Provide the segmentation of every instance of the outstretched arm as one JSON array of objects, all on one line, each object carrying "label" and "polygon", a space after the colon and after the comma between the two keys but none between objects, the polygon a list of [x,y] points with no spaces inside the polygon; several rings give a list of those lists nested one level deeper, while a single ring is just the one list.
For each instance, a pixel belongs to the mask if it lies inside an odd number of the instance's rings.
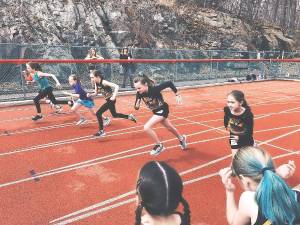
[{"label": "outstretched arm", "polygon": [[55,75],[54,74],[44,73],[39,71],[38,74],[39,77],[51,77],[56,83],[56,85],[57,87],[61,86],[60,82],[59,81]]},{"label": "outstretched arm", "polygon": [[79,94],[75,94],[67,92],[64,91],[63,94],[73,97],[78,98],[81,96]]}]

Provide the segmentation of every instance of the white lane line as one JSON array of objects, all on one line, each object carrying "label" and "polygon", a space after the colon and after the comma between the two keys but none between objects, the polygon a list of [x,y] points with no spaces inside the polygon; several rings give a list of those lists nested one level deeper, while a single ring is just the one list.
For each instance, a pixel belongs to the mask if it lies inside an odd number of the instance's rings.
[{"label": "white lane line", "polygon": [[[0,157],[3,156],[15,154],[25,152],[32,151],[40,149],[62,145],[66,144],[82,142],[83,141],[96,140],[94,139],[100,140],[109,137],[127,134],[137,133],[139,132],[143,132],[143,130],[141,129],[132,131],[124,132],[118,132],[120,131],[124,131],[131,130],[135,128],[139,128],[142,126],[137,126],[133,127],[125,128],[117,130],[116,130],[109,132],[106,133],[109,135],[107,135],[103,138],[96,137],[92,135],[85,136],[57,141],[38,145],[33,146],[14,150],[0,153]],[[177,126],[183,126],[188,125],[193,123],[188,122],[190,123],[185,123],[175,125]],[[153,129],[160,129],[165,128],[161,126]]]},{"label": "white lane line", "polygon": [[[37,128],[33,128],[24,130],[16,131],[9,132],[10,136],[12,134],[20,134],[30,132],[38,131],[47,130],[55,128],[62,128],[70,126],[75,126],[75,122],[71,122],[73,123],[66,123],[54,125],[42,127]],[[197,116],[211,114],[212,112],[213,111],[209,111],[205,110],[205,113],[195,114],[191,117]],[[97,120],[91,120],[90,122],[89,120],[87,124],[92,124],[97,123]],[[151,116],[149,112],[149,115],[139,116],[138,119]],[[124,119],[117,118],[113,118],[113,120],[122,120]],[[7,136],[7,134],[0,134],[0,136]],[[186,111],[182,111],[184,112],[179,112],[180,114],[182,113],[186,113]],[[194,110],[196,111],[191,111],[191,113],[198,111],[199,110]],[[218,111],[215,112],[219,112],[219,109]],[[203,109],[202,111],[204,111]],[[177,112],[176,113],[177,115]]]},{"label": "white lane line", "polygon": [[[0,183],[0,188],[13,185],[24,182],[36,179],[36,178],[40,178],[70,171],[75,170],[82,168],[89,167],[94,165],[103,164],[109,162],[116,161],[122,159],[129,158],[144,154],[149,153],[149,150],[141,152],[118,157],[105,160],[101,161],[97,161],[92,163],[80,165],[81,166],[72,167],[64,169],[58,170],[59,171],[49,172],[47,171],[40,175],[38,172],[35,176],[36,177],[31,177],[18,180],[1,184]],[[228,136],[223,136],[221,137],[208,139],[192,142],[189,143],[189,145],[192,145],[207,142],[222,139],[226,138]],[[166,149],[170,149],[172,148],[179,147],[179,145],[176,145],[172,146],[166,147]],[[137,149],[130,149],[132,150],[127,150],[129,151],[133,151]],[[139,147],[139,149],[142,149],[142,147]]]},{"label": "white lane line", "polygon": [[[82,209],[72,213],[56,219],[49,222],[50,223],[55,223],[55,225],[62,225],[71,223],[91,216],[99,213],[107,211],[122,205],[131,203],[131,202],[135,201],[136,198],[134,197],[127,200],[116,203],[103,208],[98,209],[93,211],[89,211],[107,204],[110,204],[115,201],[128,196],[133,195],[135,194],[135,190],[133,190],[126,193],[93,205]],[[182,172],[179,174],[182,176],[191,172],[193,172],[198,169],[200,169],[224,160],[231,157],[231,153],[230,155],[224,156],[217,159],[190,169]],[[215,172],[204,176],[200,176],[196,178],[189,180],[183,182],[183,185],[187,185],[204,180],[210,178],[218,176],[218,172]],[[285,157],[287,155],[295,154],[299,154],[300,151],[296,152],[294,152],[280,155],[275,157],[271,157],[274,159]],[[89,213],[84,213],[87,212]],[[75,216],[78,215],[80,216]],[[71,219],[66,219],[69,218]],[[57,222],[60,221],[62,222]]]}]

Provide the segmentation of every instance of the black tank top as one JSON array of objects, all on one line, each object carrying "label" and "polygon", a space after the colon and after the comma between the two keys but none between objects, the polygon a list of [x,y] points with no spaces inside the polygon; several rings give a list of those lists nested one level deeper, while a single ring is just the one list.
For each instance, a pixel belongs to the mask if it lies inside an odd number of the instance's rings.
[{"label": "black tank top", "polygon": [[113,91],[111,87],[109,86],[104,86],[102,83],[103,80],[100,80],[102,81],[98,84],[97,82],[96,85],[97,89],[99,93],[101,93],[106,100],[107,100],[113,95]]}]

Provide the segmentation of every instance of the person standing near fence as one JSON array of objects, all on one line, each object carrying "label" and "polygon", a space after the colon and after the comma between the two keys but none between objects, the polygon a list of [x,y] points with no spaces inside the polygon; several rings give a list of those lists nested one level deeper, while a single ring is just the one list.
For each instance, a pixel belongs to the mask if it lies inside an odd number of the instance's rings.
[{"label": "person standing near fence", "polygon": [[[129,77],[130,83],[131,88],[134,88],[133,79],[133,75],[135,71],[134,70],[134,64],[132,63],[121,63],[122,73],[124,77],[123,76],[123,81],[122,88],[125,88],[126,86],[126,82]],[[121,50],[120,59],[124,59],[128,60],[132,59],[132,55],[128,48],[124,48]]]},{"label": "person standing near fence", "polygon": [[[87,60],[89,60],[93,59],[91,60],[100,59],[104,59],[103,57],[97,54],[97,49],[95,48],[90,48],[90,50],[88,52],[87,56],[84,58]],[[90,63],[88,67],[90,73],[92,70],[96,70],[96,68],[95,63]]]},{"label": "person standing near fence", "polygon": [[47,78],[50,77],[56,82],[56,86],[60,88],[61,85],[56,76],[52,74],[42,72],[42,69],[39,63],[29,62],[26,64],[26,68],[28,72],[28,73],[33,74],[32,79],[32,81],[27,81],[30,82],[35,82],[39,84],[40,88],[38,95],[32,100],[34,101],[37,111],[37,115],[33,116],[32,120],[36,121],[42,119],[43,117],[41,111],[40,103],[39,101],[45,97],[48,97],[53,104],[69,104],[69,102],[67,101],[62,101],[56,100],[55,96],[53,94],[53,89],[49,82]]}]

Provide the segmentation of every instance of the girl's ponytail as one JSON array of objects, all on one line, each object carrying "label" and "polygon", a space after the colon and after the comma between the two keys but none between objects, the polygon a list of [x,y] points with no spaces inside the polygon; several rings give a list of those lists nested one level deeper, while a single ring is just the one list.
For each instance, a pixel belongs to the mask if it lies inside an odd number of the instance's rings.
[{"label": "girl's ponytail", "polygon": [[284,181],[284,180],[275,173],[275,168],[272,160],[269,154],[263,150],[259,148],[251,146],[247,146],[240,149],[234,156],[232,163],[232,170],[234,175],[248,177],[255,181],[258,185],[255,197],[259,209],[265,217],[275,225],[294,225],[300,218],[300,204],[297,200],[294,192]]},{"label": "girl's ponytail", "polygon": [[140,225],[141,223],[141,218],[143,207],[143,205],[141,204],[139,204],[135,211],[135,225]]},{"label": "girl's ponytail", "polygon": [[263,167],[262,172],[263,176],[259,186],[258,187],[256,195],[256,200],[264,216],[277,225],[283,224],[292,225],[300,218],[300,205],[296,200],[294,191],[290,189],[286,183],[273,171],[269,169],[264,170]]},{"label": "girl's ponytail", "polygon": [[141,82],[143,85],[147,84],[147,85],[152,87],[153,86],[155,85],[155,81],[149,78],[147,75],[143,74],[141,75],[140,75],[134,78],[133,82],[134,80],[134,84],[135,83]]},{"label": "girl's ponytail", "polygon": [[183,220],[182,223],[184,225],[190,225],[190,208],[188,203],[182,196],[180,201],[182,204],[184,209],[184,213],[182,219]]}]

